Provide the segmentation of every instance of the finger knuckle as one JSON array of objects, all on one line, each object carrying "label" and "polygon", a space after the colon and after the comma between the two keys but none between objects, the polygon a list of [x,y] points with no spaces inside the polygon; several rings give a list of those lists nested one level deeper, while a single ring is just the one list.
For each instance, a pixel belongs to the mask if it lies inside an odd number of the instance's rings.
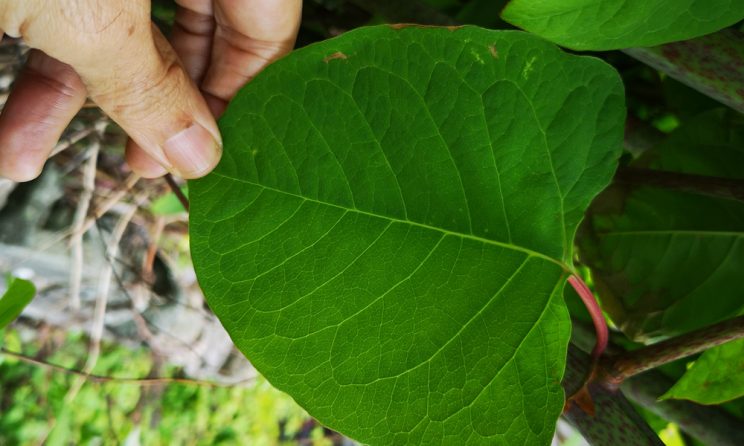
[{"label": "finger knuckle", "polygon": [[126,116],[129,121],[134,121],[146,125],[155,122],[162,121],[164,110],[171,114],[179,113],[178,102],[183,99],[183,93],[188,86],[188,79],[175,58],[169,59],[158,68],[143,69],[129,77],[126,82],[120,82],[107,92],[98,93],[96,100],[102,104],[109,104],[113,113],[119,116]]}]

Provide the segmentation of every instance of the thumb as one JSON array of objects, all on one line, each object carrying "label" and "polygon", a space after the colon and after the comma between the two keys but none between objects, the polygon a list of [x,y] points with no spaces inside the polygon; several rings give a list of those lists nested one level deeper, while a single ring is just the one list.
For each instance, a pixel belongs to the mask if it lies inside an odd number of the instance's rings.
[{"label": "thumb", "polygon": [[[185,178],[196,178],[204,175],[215,167],[221,155],[221,139],[217,125],[204,99],[181,65],[179,59],[162,34],[150,23],[149,0],[95,2],[98,6],[51,16],[41,8],[39,20],[32,21],[24,37],[29,44],[72,66],[83,80],[90,96],[147,154],[167,169]],[[68,2],[72,5],[87,3]]]}]

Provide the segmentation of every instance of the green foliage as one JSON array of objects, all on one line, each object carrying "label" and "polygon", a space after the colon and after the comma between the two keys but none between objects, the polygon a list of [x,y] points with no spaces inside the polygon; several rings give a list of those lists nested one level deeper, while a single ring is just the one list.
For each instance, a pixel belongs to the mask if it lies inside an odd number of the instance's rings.
[{"label": "green foliage", "polygon": [[[619,185],[609,189],[593,204],[579,241],[583,260],[592,267],[594,279],[605,309],[619,327],[631,338],[641,340],[670,336],[706,326],[735,315],[742,309],[741,288],[731,284],[740,283],[744,254],[742,239],[744,232],[744,202],[680,192],[648,188],[626,188]],[[740,115],[719,109],[704,113],[683,125],[670,135],[666,141],[634,164],[670,171],[730,178],[744,178],[741,168],[744,163],[744,126]]]},{"label": "green foliage", "polygon": [[[150,208],[151,212],[155,215],[165,216],[181,214],[186,212],[184,206],[173,191],[159,197],[151,203]],[[184,186],[181,190],[187,198],[188,196],[188,188]]]},{"label": "green foliage", "polygon": [[686,399],[705,404],[719,404],[744,396],[744,340],[740,339],[714,348],[707,351],[698,359],[694,362],[690,368],[677,383],[663,395],[662,399],[672,398],[677,399]]},{"label": "green foliage", "polygon": [[571,269],[573,236],[587,204],[611,179],[621,147],[623,94],[618,74],[597,59],[568,55],[541,39],[516,31],[381,26],[359,30],[298,51],[269,67],[240,92],[221,121],[226,155],[214,173],[190,184],[192,208],[190,218],[193,262],[208,301],[239,347],[266,377],[330,427],[368,443],[548,444],[563,405],[562,378],[568,334],[568,316],[561,297],[566,275]]},{"label": "green foliage", "polygon": [[9,277],[7,285],[7,290],[0,299],[0,329],[4,328],[18,317],[26,306],[31,302],[36,292],[35,286],[29,281],[17,278]]},{"label": "green foliage", "polygon": [[[150,416],[162,416],[157,429],[142,433],[142,444],[185,444],[194,443],[194,438],[199,438],[195,443],[204,445],[221,444],[234,445],[247,444],[259,446],[279,445],[282,437],[288,438],[285,444],[296,444],[289,440],[301,427],[307,416],[291,399],[275,390],[264,379],[259,377],[256,383],[248,387],[224,388],[211,388],[173,385],[169,386],[162,396],[158,406],[151,411]],[[281,423],[285,423],[283,431]],[[319,445],[323,442],[313,443]]]},{"label": "green foliage", "polygon": [[744,19],[744,0],[645,0],[641,1],[621,0],[510,0],[502,14],[502,18],[512,24],[566,47],[578,50],[607,50],[643,46],[654,46],[664,43],[688,39],[711,33]]},{"label": "green foliage", "polygon": [[[141,387],[133,384],[109,383],[102,384],[87,382],[72,402],[66,402],[65,397],[77,377],[36,367],[0,354],[0,445],[36,445],[46,436],[48,445],[91,444],[133,444],[156,445],[263,445],[296,444],[292,439],[308,418],[305,412],[288,397],[274,389],[260,376],[253,384],[231,388],[214,388],[175,384],[159,387]],[[105,343],[94,374],[126,377],[147,376],[153,369],[152,356],[144,349],[132,349]],[[80,368],[87,353],[87,342],[82,336],[74,334],[68,336],[62,344],[50,348],[39,345],[22,344],[18,332],[10,331],[4,334],[5,348],[15,351],[24,350],[31,355],[47,355],[44,360],[67,367]],[[175,376],[179,372],[173,368],[155,373],[159,376]],[[310,444],[318,446],[327,444],[324,439],[318,438]]]}]

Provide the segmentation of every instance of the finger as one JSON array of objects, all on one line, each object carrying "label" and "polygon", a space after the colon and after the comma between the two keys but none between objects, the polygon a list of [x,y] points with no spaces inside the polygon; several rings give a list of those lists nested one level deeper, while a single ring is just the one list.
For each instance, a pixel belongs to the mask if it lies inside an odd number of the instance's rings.
[{"label": "finger", "polygon": [[134,172],[144,178],[158,178],[164,175],[168,172],[165,167],[164,167],[154,159],[131,139],[129,139],[126,144],[125,155],[127,163]]},{"label": "finger", "polygon": [[[215,25],[213,15],[212,0],[176,0],[177,6],[173,29],[169,39],[176,53],[180,58],[185,70],[196,84],[200,83],[209,62]],[[132,140],[128,139],[126,147],[126,160],[132,170],[144,178],[157,178],[166,174],[168,171]]]},{"label": "finger", "polygon": [[299,26],[302,4],[301,0],[216,0],[214,13],[217,24],[210,67],[202,83],[202,90],[225,102],[229,101],[242,86],[251,79],[267,65],[289,52],[293,48]]},{"label": "finger", "polygon": [[[24,37],[28,44],[42,49],[74,67],[84,82],[91,97],[112,119],[118,123],[139,146],[162,165],[182,177],[193,178],[205,175],[216,165],[221,154],[220,136],[215,122],[204,99],[181,65],[174,51],[163,36],[152,24],[149,17],[149,1],[137,0],[122,2],[95,2],[95,8],[85,2],[66,2],[67,8],[61,13],[56,8],[40,8],[35,20],[26,20]],[[40,0],[29,0],[33,2],[47,3]],[[60,13],[67,19],[61,20]]]},{"label": "finger", "polygon": [[71,67],[36,50],[31,50],[28,60],[11,93],[0,116],[0,175],[16,181],[27,181],[37,177],[40,173],[46,160],[66,127],[85,102],[87,93],[82,81]]},{"label": "finger", "polygon": [[215,25],[213,14],[213,0],[176,0],[177,6],[173,30],[169,40],[177,54],[180,58],[187,72],[197,85],[200,83],[206,71],[210,58]]},{"label": "finger", "polygon": [[224,100],[205,91],[202,91],[205,99],[213,115],[213,116],[220,117],[224,112],[227,106],[229,99]]}]

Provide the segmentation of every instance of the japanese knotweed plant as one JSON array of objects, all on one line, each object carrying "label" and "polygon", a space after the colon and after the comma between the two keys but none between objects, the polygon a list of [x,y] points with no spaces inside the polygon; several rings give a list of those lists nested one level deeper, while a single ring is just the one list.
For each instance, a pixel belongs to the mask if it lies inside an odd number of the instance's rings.
[{"label": "japanese knotweed plant", "polygon": [[226,151],[215,173],[190,184],[192,253],[197,273],[209,303],[245,355],[276,387],[289,393],[318,420],[366,444],[483,444],[548,444],[565,402],[561,386],[571,322],[561,296],[568,276],[573,273],[573,237],[590,202],[611,180],[621,151],[625,110],[623,87],[617,72],[599,59],[567,54],[543,39],[520,31],[492,31],[473,27],[439,28],[380,26],[352,31],[338,38],[304,48],[270,66],[236,96],[221,122]]}]

